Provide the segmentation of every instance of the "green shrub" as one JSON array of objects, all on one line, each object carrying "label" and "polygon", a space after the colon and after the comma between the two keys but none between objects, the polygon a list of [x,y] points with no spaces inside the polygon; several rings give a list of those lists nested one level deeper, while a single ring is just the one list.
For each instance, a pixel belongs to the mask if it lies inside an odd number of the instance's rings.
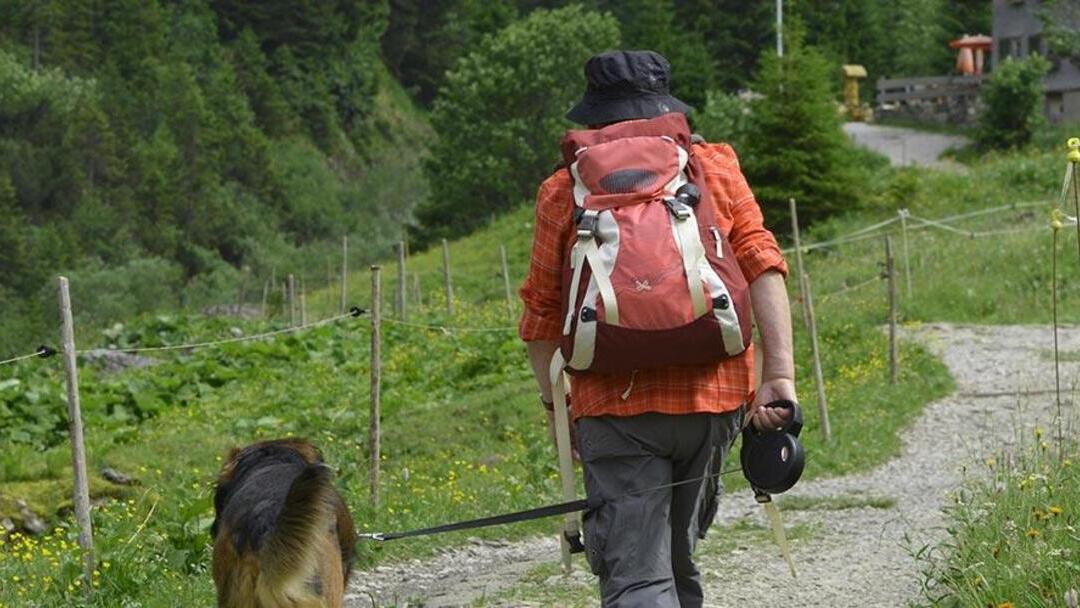
[{"label": "green shrub", "polygon": [[725,93],[721,91],[713,90],[707,92],[705,96],[706,101],[702,108],[691,115],[691,120],[695,131],[703,136],[710,142],[725,142],[731,144],[737,150],[741,150],[747,134],[749,119],[749,109],[748,104],[736,95]]},{"label": "green shrub", "polygon": [[573,6],[553,11],[539,10],[482,41],[477,50],[462,58],[448,75],[433,108],[432,123],[438,137],[425,168],[432,189],[431,196],[419,207],[420,239],[462,234],[487,221],[493,213],[505,211],[533,195],[539,182],[548,175],[558,158],[558,141],[569,124],[562,116],[585,88],[581,69],[586,59],[596,53],[619,45],[619,30],[614,18]]},{"label": "green shrub", "polygon": [[[178,303],[178,290],[182,282],[182,268],[174,262],[160,258],[138,258],[122,265],[107,267],[98,263],[70,273],[72,298],[77,305],[75,312],[80,322],[86,322],[95,326],[122,320],[140,314],[174,306]],[[55,299],[55,285],[51,283],[43,287],[42,303]]]},{"label": "green shrub", "polygon": [[981,95],[985,107],[980,117],[976,137],[977,146],[983,149],[1005,149],[1021,147],[1029,143],[1045,120],[1043,113],[1043,78],[1050,66],[1049,62],[1036,54],[1024,60],[1008,58],[1000,64],[982,88]]},{"label": "green shrub", "polygon": [[761,71],[751,88],[762,96],[752,103],[747,140],[740,151],[742,167],[764,210],[767,223],[775,229],[786,230],[788,223],[788,198],[794,198],[798,201],[800,221],[806,224],[835,213],[849,211],[856,207],[866,186],[865,172],[860,169],[868,161],[855,151],[841,129],[841,119],[835,100],[834,69],[817,50],[804,44],[794,35],[783,58],[769,52],[763,57]]}]

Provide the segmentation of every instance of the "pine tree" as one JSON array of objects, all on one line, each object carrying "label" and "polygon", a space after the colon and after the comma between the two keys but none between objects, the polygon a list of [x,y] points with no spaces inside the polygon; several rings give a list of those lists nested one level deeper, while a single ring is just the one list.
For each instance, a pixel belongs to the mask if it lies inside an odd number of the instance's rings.
[{"label": "pine tree", "polygon": [[678,15],[677,26],[694,30],[701,38],[712,59],[715,71],[713,85],[727,91],[734,91],[746,87],[757,70],[758,59],[763,49],[774,47],[774,3],[761,1],[749,2],[742,0],[676,0],[675,4]]},{"label": "pine tree", "polygon": [[763,96],[751,106],[749,131],[753,135],[746,138],[742,165],[771,225],[782,231],[787,228],[788,198],[795,198],[799,205],[801,221],[808,223],[831,214],[851,209],[857,204],[861,184],[853,170],[850,144],[841,130],[841,121],[836,108],[833,69],[821,53],[803,44],[797,34],[788,39],[783,59],[770,51],[763,56],[760,74],[751,87]]},{"label": "pine tree", "polygon": [[33,277],[30,245],[27,236],[29,232],[26,218],[19,206],[10,176],[5,172],[0,172],[0,251],[4,252],[0,259],[0,285],[12,288],[18,292],[25,291]]}]

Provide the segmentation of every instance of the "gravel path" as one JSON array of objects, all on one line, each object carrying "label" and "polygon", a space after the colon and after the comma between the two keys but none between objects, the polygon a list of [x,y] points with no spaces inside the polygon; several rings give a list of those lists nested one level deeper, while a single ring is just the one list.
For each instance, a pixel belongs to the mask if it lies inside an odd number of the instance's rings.
[{"label": "gravel path", "polygon": [[892,165],[897,166],[913,165],[943,169],[956,169],[962,167],[957,163],[938,158],[949,148],[960,147],[969,142],[962,136],[925,132],[912,129],[863,123],[846,123],[843,128],[845,132],[857,145],[871,149],[888,157]]},{"label": "gravel path", "polygon": [[[945,538],[941,509],[962,479],[963,469],[976,470],[984,459],[1015,441],[1017,427],[1051,426],[1054,399],[1052,394],[1033,396],[971,396],[975,394],[1053,388],[1053,364],[1045,355],[1053,345],[1049,329],[1035,326],[955,326],[938,324],[923,326],[909,333],[942,358],[957,381],[957,393],[931,404],[913,426],[903,432],[904,448],[900,456],[868,473],[801,483],[785,496],[813,499],[865,496],[895,500],[890,508],[857,507],[838,510],[789,510],[784,513],[786,526],[805,524],[816,530],[811,538],[793,543],[793,555],[800,577],[792,580],[774,547],[737,548],[727,555],[713,553],[699,563],[706,587],[707,605],[719,608],[770,605],[850,607],[902,607],[919,598],[920,566],[911,555],[925,546],[937,544]],[[504,545],[477,542],[426,562],[404,563],[355,574],[347,606],[354,608],[379,605],[461,606],[513,584],[529,567],[559,559],[555,539],[545,538]],[[727,523],[744,517],[766,526],[761,510],[744,491],[722,499],[718,521]],[[1061,332],[1061,351],[1080,351],[1080,328],[1070,328]],[[1080,362],[1062,362],[1062,381],[1080,377]]]}]

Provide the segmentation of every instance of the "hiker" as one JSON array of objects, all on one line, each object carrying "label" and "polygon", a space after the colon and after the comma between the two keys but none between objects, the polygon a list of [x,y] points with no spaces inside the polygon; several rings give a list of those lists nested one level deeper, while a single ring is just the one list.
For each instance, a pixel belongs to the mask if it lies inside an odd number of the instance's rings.
[{"label": "hiker", "polygon": [[[572,375],[569,408],[588,495],[605,501],[583,515],[585,554],[593,572],[598,575],[603,606],[695,607],[703,605],[703,591],[692,553],[715,515],[721,466],[745,416],[759,429],[775,429],[786,423],[786,410],[758,407],[775,400],[795,400],[790,316],[785,285],[787,265],[740,170],[736,154],[729,145],[707,143],[690,134],[687,115],[692,108],[669,94],[670,63],[653,51],[611,51],[593,56],[585,65],[587,91],[566,117],[588,129],[568,132],[562,143],[563,163],[539,188],[530,269],[520,293],[526,307],[518,328],[540,388],[540,398],[553,425],[552,378],[565,369]],[[751,318],[760,333],[763,360],[760,385],[755,394]],[[632,493],[683,480],[692,482],[655,491]]]}]

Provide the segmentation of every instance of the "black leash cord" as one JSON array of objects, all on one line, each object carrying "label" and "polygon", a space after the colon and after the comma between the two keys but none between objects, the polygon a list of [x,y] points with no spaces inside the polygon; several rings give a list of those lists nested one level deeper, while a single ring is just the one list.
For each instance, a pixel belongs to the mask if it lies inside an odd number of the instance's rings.
[{"label": "black leash cord", "polygon": [[625,497],[654,492],[729,474],[741,471],[741,468],[733,468],[720,472],[640,490],[630,491],[612,499],[599,499],[592,501],[584,499],[544,506],[526,510],[408,531],[387,533],[364,533],[358,535],[359,540],[371,540],[383,542],[398,539],[433,535],[447,532],[512,523],[560,515],[599,507],[610,500],[618,500]]}]

